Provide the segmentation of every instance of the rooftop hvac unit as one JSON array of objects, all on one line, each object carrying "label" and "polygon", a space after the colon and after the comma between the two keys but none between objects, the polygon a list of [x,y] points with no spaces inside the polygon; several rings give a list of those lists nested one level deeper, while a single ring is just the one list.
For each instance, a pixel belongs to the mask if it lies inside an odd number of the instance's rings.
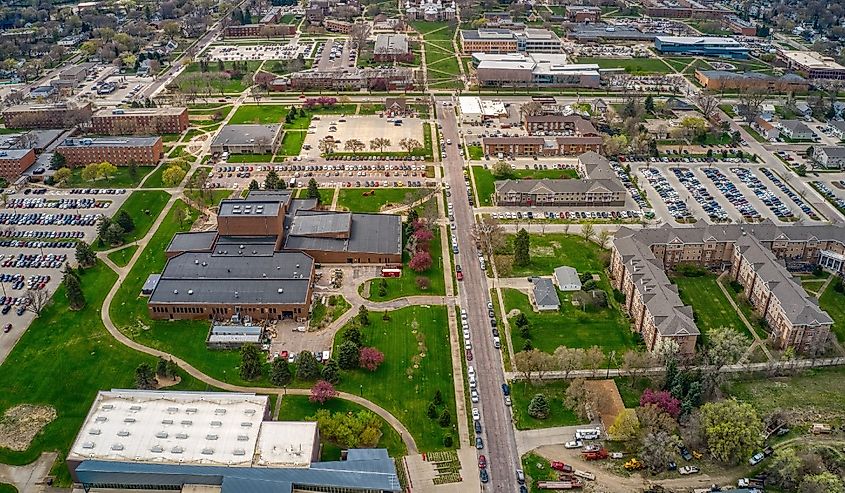
[{"label": "rooftop hvac unit", "polygon": [[249,415],[253,415],[256,413],[255,409],[245,409],[244,412],[244,414]]},{"label": "rooftop hvac unit", "polygon": [[282,294],[284,292],[283,288],[278,288],[277,291],[278,294]]},{"label": "rooftop hvac unit", "polygon": [[117,433],[117,436],[122,437],[126,437],[130,435],[130,432],[129,432],[125,430],[122,430]]},{"label": "rooftop hvac unit", "polygon": [[191,289],[190,288],[187,292],[188,295],[191,295],[195,292]]},{"label": "rooftop hvac unit", "polygon": [[176,454],[180,454],[184,452],[184,450],[182,447],[178,446],[174,446],[171,450],[171,453]]},{"label": "rooftop hvac unit", "polygon": [[192,425],[192,421],[190,420],[182,420],[181,423],[181,425],[185,426],[189,426]]},{"label": "rooftop hvac unit", "polygon": [[237,437],[237,441],[249,441],[249,436],[247,435],[238,435]]},{"label": "rooftop hvac unit", "polygon": [[219,438],[218,435],[214,434],[207,434],[206,437],[207,440],[216,440]]},{"label": "rooftop hvac unit", "polygon": [[114,405],[110,404],[105,404],[100,408],[103,410],[112,410],[114,407]]},{"label": "rooftop hvac unit", "polygon": [[92,429],[88,431],[89,435],[99,435],[101,434],[101,430],[99,429]]},{"label": "rooftop hvac unit", "polygon": [[93,449],[95,445],[94,442],[90,442],[84,442],[82,445],[83,449]]},{"label": "rooftop hvac unit", "polygon": [[198,409],[194,407],[192,408],[186,408],[186,413],[188,414],[192,414],[197,413]]},{"label": "rooftop hvac unit", "polygon": [[130,411],[136,411],[136,412],[141,410],[141,406],[137,405],[134,405],[130,407]]},{"label": "rooftop hvac unit", "polygon": [[123,420],[126,423],[134,423],[136,420],[137,419],[130,417],[128,417]]},{"label": "rooftop hvac unit", "polygon": [[200,452],[204,455],[213,455],[214,453],[214,449],[212,448],[205,448]]},{"label": "rooftop hvac unit", "polygon": [[119,451],[124,450],[124,445],[120,444],[114,444],[111,446],[111,450],[115,451]]},{"label": "rooftop hvac unit", "polygon": [[159,432],[154,435],[158,438],[163,439],[168,438],[168,434],[169,433],[161,431],[163,432]]},{"label": "rooftop hvac unit", "polygon": [[168,413],[171,414],[178,412],[179,408],[177,407],[168,407],[167,410]]},{"label": "rooftop hvac unit", "polygon": [[251,422],[242,422],[241,424],[241,428],[242,427],[248,428],[253,426],[253,423]]},{"label": "rooftop hvac unit", "polygon": [[150,450],[151,452],[156,453],[161,453],[165,450],[159,445],[154,445]]},{"label": "rooftop hvac unit", "polygon": [[188,434],[184,433],[177,433],[175,436],[176,439],[186,439],[188,438]]},{"label": "rooftop hvac unit", "polygon": [[220,427],[222,426],[222,422],[220,421],[211,421],[211,423],[210,423],[212,427]]},{"label": "rooftop hvac unit", "polygon": [[235,449],[232,453],[236,456],[244,456],[245,454],[245,450],[243,449]]},{"label": "rooftop hvac unit", "polygon": [[103,416],[98,416],[95,420],[95,422],[100,422],[98,423],[105,422],[109,419]]}]

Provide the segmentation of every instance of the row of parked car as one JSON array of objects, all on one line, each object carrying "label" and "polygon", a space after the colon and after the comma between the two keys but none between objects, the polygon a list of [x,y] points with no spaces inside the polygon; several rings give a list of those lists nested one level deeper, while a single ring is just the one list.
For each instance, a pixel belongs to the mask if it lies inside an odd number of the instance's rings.
[{"label": "row of parked car", "polygon": [[112,202],[98,201],[92,198],[64,198],[56,200],[51,200],[41,197],[37,198],[16,198],[8,200],[6,204],[6,208],[23,208],[27,209],[42,208],[73,209],[98,208],[108,208]]},{"label": "row of parked car", "polygon": [[45,288],[52,276],[47,275],[32,275],[26,278],[21,274],[0,274],[0,282],[8,283],[12,284],[12,290],[19,290],[25,287],[30,290],[39,290]]},{"label": "row of parked car", "polygon": [[327,160],[338,161],[425,161],[425,156],[391,155],[341,155],[331,154],[326,157]]},{"label": "row of parked car", "polygon": [[29,225],[35,225],[92,226],[97,223],[101,215],[99,214],[69,214],[61,213],[57,214],[35,213],[20,214],[14,213],[0,213],[0,224],[5,225],[16,225],[20,226]]},{"label": "row of parked car", "polygon": [[659,170],[652,168],[644,168],[642,172],[646,179],[659,195],[666,205],[669,212],[675,220],[681,222],[693,219],[693,217],[687,206],[680,196],[678,192],[668,181]]},{"label": "row of parked car", "polygon": [[624,210],[622,211],[558,211],[560,212],[548,211],[540,212],[528,211],[502,212],[500,213],[494,212],[490,214],[493,219],[509,220],[520,220],[524,219],[529,220],[543,219],[552,220],[577,220],[581,219],[590,220],[609,220],[634,219],[643,217],[644,213],[639,210]]},{"label": "row of parked car", "polygon": [[[820,193],[831,201],[836,206],[841,209],[845,209],[845,200],[842,199],[835,195],[833,191],[825,184],[821,182],[812,182],[812,183]],[[843,185],[845,185],[845,181],[843,181]]]},{"label": "row of parked car", "polygon": [[68,241],[52,242],[29,240],[0,240],[0,247],[23,248],[76,248],[77,242]]},{"label": "row of parked car", "polygon": [[[18,316],[21,316],[26,310],[29,303],[28,299],[22,297],[6,296],[0,296],[0,307],[1,305],[0,314],[5,315],[9,313],[14,308]],[[7,324],[4,328],[4,332],[8,333],[11,329],[11,324]]]},{"label": "row of parked car", "polygon": [[616,161],[611,161],[611,166],[612,168],[631,196],[641,209],[648,208],[648,204],[642,193],[632,181],[628,172]]},{"label": "row of parked car", "polygon": [[698,203],[713,221],[726,221],[729,219],[727,213],[711,194],[707,188],[698,179],[690,169],[684,168],[674,167],[670,169]]},{"label": "row of parked car", "polygon": [[704,168],[702,171],[714,184],[723,195],[737,210],[743,217],[753,220],[758,220],[762,217],[755,207],[751,205],[747,199],[732,181],[727,178],[720,170],[713,168]]},{"label": "row of parked car", "polygon": [[738,176],[741,181],[752,190],[752,191],[769,209],[778,218],[782,220],[786,220],[794,217],[794,214],[787,205],[768,188],[754,173],[747,169],[735,167],[731,167],[731,171]]},{"label": "row of parked car", "polygon": [[[113,195],[121,195],[126,193],[126,189],[108,189],[86,188],[77,188],[69,191],[69,193],[74,194]],[[40,190],[47,190],[45,189],[37,189]]]},{"label": "row of parked car", "polygon": [[67,254],[27,254],[19,253],[16,255],[11,253],[8,257],[4,254],[0,254],[0,267],[9,268],[61,268],[67,258]]},{"label": "row of parked car", "polygon": [[819,220],[820,218],[816,212],[796,193],[790,188],[771,171],[767,168],[761,168],[761,172],[774,183],[774,185],[778,188],[798,206],[802,212],[804,212],[810,219]]},{"label": "row of parked car", "polygon": [[16,230],[11,232],[7,232],[6,235],[18,238],[58,239],[71,238],[84,238],[84,232],[80,231],[73,231],[67,230],[55,231],[33,230]]}]

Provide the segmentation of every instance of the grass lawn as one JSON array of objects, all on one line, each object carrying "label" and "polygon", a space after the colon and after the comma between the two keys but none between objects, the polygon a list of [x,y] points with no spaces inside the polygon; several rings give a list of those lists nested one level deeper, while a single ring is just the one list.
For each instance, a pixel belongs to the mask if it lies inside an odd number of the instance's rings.
[{"label": "grass lawn", "polygon": [[309,326],[313,328],[320,328],[328,325],[345,313],[352,306],[341,295],[332,295],[328,297],[326,305],[323,302],[323,297],[319,297],[312,302],[311,311],[311,315],[309,321]]},{"label": "grass lawn", "polygon": [[[490,169],[486,169],[482,166],[474,166],[471,168],[474,176],[477,194],[480,205],[492,205],[491,197],[495,191],[495,178]],[[578,178],[578,172],[574,169],[553,169],[545,170],[523,169],[514,169],[512,175],[512,179],[574,179]]]},{"label": "grass lawn", "polygon": [[[527,295],[515,289],[506,288],[502,290],[506,311],[519,310],[529,319],[530,340],[534,348],[551,354],[560,345],[576,348],[588,348],[596,344],[606,352],[614,350],[619,354],[635,346],[633,333],[629,327],[629,323],[618,308],[614,306],[601,309],[596,308],[586,312],[570,303],[566,294],[561,294],[561,308],[559,312],[534,312]],[[511,321],[511,337],[515,352],[523,349],[526,340]],[[599,285],[606,289],[606,280]]]},{"label": "grass lawn", "polygon": [[749,125],[741,125],[744,130],[750,134],[752,138],[754,138],[757,142],[762,143],[768,143],[769,141],[764,137],[757,132],[754,128]]},{"label": "grass lawn", "polygon": [[[126,236],[126,243],[142,238],[146,235],[160,213],[163,209],[170,197],[170,194],[164,191],[156,190],[137,190],[132,192],[122,205],[118,211],[126,211],[133,220],[136,228]],[[98,251],[108,249],[108,245],[99,245],[99,241],[95,241],[92,246],[94,250]]]},{"label": "grass lawn", "polygon": [[[339,195],[337,204],[339,209],[343,208],[353,212],[379,212],[383,206],[390,204],[402,204],[407,194],[411,194],[421,197],[430,192],[430,189],[420,188],[376,188],[372,189],[356,188],[343,188],[339,190]],[[371,190],[375,191],[372,195],[364,196],[363,194]]]},{"label": "grass lawn", "polygon": [[627,73],[640,75],[653,74],[660,74],[673,73],[672,68],[661,60],[656,58],[622,58],[620,59],[614,58],[579,57],[576,63],[587,64],[598,64],[600,68],[604,69],[615,68],[623,68]]},{"label": "grass lawn", "polygon": [[642,394],[646,388],[654,388],[655,386],[653,382],[647,378],[638,378],[632,381],[631,378],[618,377],[614,379],[621,397],[626,408],[634,408],[639,406],[640,399]]},{"label": "grass lawn", "polygon": [[824,291],[819,299],[820,307],[828,313],[834,321],[832,329],[840,343],[845,343],[845,294],[839,293],[834,290],[832,282]]},{"label": "grass lawn", "polygon": [[168,133],[170,134],[165,134],[161,135],[163,143],[164,142],[173,142],[178,141],[181,135],[182,134],[176,133]]},{"label": "grass lawn", "polygon": [[522,457],[522,467],[526,477],[526,483],[531,493],[540,493],[548,490],[539,489],[536,485],[537,481],[558,480],[559,473],[552,469],[548,460],[543,457],[532,452],[527,454]]},{"label": "grass lawn", "polygon": [[[327,206],[331,204],[333,200],[336,189],[334,188],[320,188],[318,190],[320,198],[320,203]],[[297,189],[296,194],[296,198],[307,198],[307,193],[308,191],[306,182],[305,187]]]},{"label": "grass lawn", "polygon": [[[422,295],[445,295],[445,281],[443,271],[443,265],[440,233],[439,228],[434,232],[434,238],[429,245],[432,258],[432,266],[429,270],[422,274],[417,273],[406,266],[410,259],[407,252],[403,250],[403,264],[401,277],[396,278],[382,278],[373,280],[370,285],[370,299],[377,301],[385,301],[407,296]],[[430,286],[427,290],[420,289],[415,281],[419,277],[429,278]],[[383,279],[386,284],[386,293],[384,297],[379,296],[379,290],[378,285]]]},{"label": "grass lawn", "polygon": [[483,158],[484,154],[483,148],[481,146],[470,145],[468,148],[469,158],[472,160],[479,160]]},{"label": "grass lawn", "polygon": [[[4,392],[0,393],[0,410],[27,403],[48,404],[56,409],[57,417],[36,436],[28,450],[19,453],[0,448],[0,463],[18,465],[28,463],[36,459],[41,452],[56,450],[59,458],[51,473],[56,476],[58,485],[69,486],[71,481],[64,459],[98,391],[105,389],[134,387],[134,369],[144,361],[155,366],[155,359],[131,350],[114,340],[105,330],[100,317],[100,309],[106,294],[117,279],[117,275],[100,262],[93,267],[84,271],[79,275],[87,304],[82,310],[75,312],[69,311],[64,288],[60,286],[56,291],[53,300],[32,323],[0,368],[0,379],[3,383]],[[186,390],[205,390],[205,385],[180,372],[183,381],[176,387]]]},{"label": "grass lawn", "polygon": [[216,207],[224,199],[229,198],[234,191],[230,189],[215,189],[202,191],[202,189],[186,189],[184,193],[187,198],[191,200],[207,207]]},{"label": "grass lawn", "polygon": [[300,131],[286,131],[283,136],[280,149],[278,154],[285,156],[298,156],[300,153],[306,136],[306,132]]},{"label": "grass lawn", "polygon": [[678,287],[680,296],[683,302],[693,307],[696,323],[703,335],[698,339],[700,344],[706,344],[708,331],[720,327],[730,327],[747,336],[750,340],[754,338],[718,286],[715,276],[709,275],[704,275],[697,277],[676,276],[671,279]]},{"label": "grass lawn", "polygon": [[131,188],[137,186],[144,177],[155,168],[151,166],[138,166],[134,174],[130,172],[131,168],[128,166],[119,166],[115,175],[111,177],[92,181],[87,181],[83,179],[81,173],[85,166],[79,166],[71,169],[72,173],[70,177],[61,187],[64,188],[83,188],[87,187],[96,188]]},{"label": "grass lawn", "polygon": [[[370,312],[370,326],[362,328],[363,344],[379,348],[385,355],[385,361],[374,373],[364,370],[344,371],[339,389],[352,393],[358,393],[389,411],[405,425],[413,436],[420,451],[429,451],[443,449],[443,436],[451,433],[457,445],[455,400],[454,396],[450,345],[446,306],[411,306],[388,312],[389,320],[383,320],[383,312]],[[440,427],[437,421],[427,417],[426,410],[437,389],[441,391],[445,403],[437,410],[448,409],[452,416],[452,426],[445,428]],[[336,346],[340,340],[339,335],[335,342]]]},{"label": "grass lawn", "polygon": [[[543,275],[548,276],[553,273],[554,268],[565,265],[575,267],[579,273],[586,272],[598,272],[603,271],[605,258],[609,258],[608,253],[592,242],[588,242],[580,236],[567,234],[540,234],[530,233],[530,262],[528,266],[522,267],[514,266],[510,277],[523,277],[531,275]],[[513,242],[515,235],[509,233],[505,249],[495,254],[511,255]]]},{"label": "grass lawn", "polygon": [[230,120],[228,124],[265,124],[282,123],[290,106],[267,104],[260,104],[256,105],[250,104],[245,104],[240,106]]},{"label": "grass lawn", "polygon": [[119,250],[114,251],[108,254],[108,258],[118,266],[123,267],[127,265],[139,247],[136,245],[130,245],[126,247]]},{"label": "grass lawn", "polygon": [[163,182],[163,173],[169,166],[167,162],[163,162],[149,174],[143,182],[142,188],[166,188]]},{"label": "grass lawn", "polygon": [[384,104],[360,104],[358,112],[359,115],[374,115],[381,112],[385,112],[385,108]]},{"label": "grass lawn", "polygon": [[18,491],[16,487],[10,484],[2,483],[0,483],[0,493],[18,493]]},{"label": "grass lawn", "polygon": [[[239,93],[245,90],[248,86],[243,83],[244,77],[239,78],[225,79],[218,80],[214,79],[212,83],[217,92],[230,93]],[[198,62],[194,62],[189,64],[175,82],[176,86],[180,83],[179,79],[187,77],[192,73],[196,73],[200,72],[200,67]],[[247,71],[254,73],[263,62],[251,60],[247,62]],[[218,66],[216,62],[209,63],[209,69],[207,73],[214,74],[218,73]],[[224,69],[228,70],[231,69],[231,62],[224,62]],[[214,98],[220,95],[215,93]],[[191,105],[195,107],[198,105]]]},{"label": "grass lawn", "polygon": [[[569,381],[557,381],[533,384],[525,381],[514,381],[510,384],[511,388],[512,408],[517,429],[522,430],[575,425],[583,422],[573,411],[564,406],[565,392],[569,384]],[[550,414],[547,419],[537,419],[528,415],[528,406],[534,394],[544,394],[549,402]]]},{"label": "grass lawn", "polygon": [[230,163],[270,163],[274,154],[268,153],[266,154],[232,154],[228,157],[227,162]]},{"label": "grass lawn", "polygon": [[[345,413],[355,413],[367,409],[350,401],[338,398],[332,399],[323,404],[309,402],[309,396],[287,395],[282,397],[279,415],[279,420],[290,421],[306,421],[315,416],[318,410],[325,409],[334,413],[340,412]],[[407,449],[398,432],[380,417],[382,435],[377,445],[378,448],[386,448],[391,457],[401,457],[407,454]],[[321,460],[326,461],[340,460],[341,448],[335,444],[321,439],[322,449]]]}]

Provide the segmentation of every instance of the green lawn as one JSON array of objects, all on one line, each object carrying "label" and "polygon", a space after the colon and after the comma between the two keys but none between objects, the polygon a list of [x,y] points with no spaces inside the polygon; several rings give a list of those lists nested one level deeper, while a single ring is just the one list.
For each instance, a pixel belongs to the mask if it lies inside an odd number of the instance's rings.
[{"label": "green lawn", "polygon": [[469,159],[474,160],[481,160],[484,156],[484,152],[482,146],[473,145],[468,146]]},{"label": "green lawn", "polygon": [[137,186],[144,177],[155,168],[152,166],[138,166],[134,174],[130,172],[131,168],[128,166],[119,166],[115,175],[110,178],[105,178],[97,180],[89,181],[84,180],[81,175],[84,166],[79,166],[71,169],[72,173],[70,177],[61,187],[64,188],[83,188],[87,187],[94,188],[131,188]]},{"label": "green lawn", "polygon": [[840,343],[845,343],[845,295],[837,292],[833,289],[833,282],[824,291],[819,299],[820,307],[827,312],[834,321],[832,329]]},{"label": "green lawn", "polygon": [[[213,79],[213,87],[217,92],[230,93],[240,93],[249,87],[244,82],[244,77],[239,78],[221,79]],[[194,62],[189,64],[176,80],[174,84],[178,86],[182,81],[179,79],[184,79],[190,76],[189,74],[200,72],[200,67],[198,62]],[[260,65],[261,61],[250,60],[246,62],[248,71],[254,73]],[[212,74],[218,73],[218,66],[216,62],[209,63],[209,69],[207,73]],[[231,69],[231,62],[224,62],[224,69],[228,70]],[[220,105],[220,103],[208,103],[207,106]],[[220,94],[212,94],[212,97],[218,97]],[[192,105],[193,108],[202,105]],[[204,89],[196,92],[203,93]]]},{"label": "green lawn", "polygon": [[[403,265],[401,278],[385,278],[386,288],[386,293],[384,297],[379,296],[378,285],[382,279],[371,280],[369,299],[376,301],[385,301],[407,296],[422,295],[445,295],[445,281],[443,271],[442,253],[439,229],[434,232],[434,238],[430,245],[430,249],[433,265],[426,273],[419,274],[407,267],[407,263],[410,259],[408,253],[403,250]],[[425,277],[429,279],[430,287],[426,290],[421,290],[418,286],[416,281],[418,277]]]},{"label": "green lawn", "polygon": [[[506,288],[502,290],[506,311],[518,310],[525,314],[529,321],[529,335],[533,347],[545,352],[552,353],[560,345],[576,348],[588,348],[596,344],[606,352],[616,350],[620,355],[624,350],[634,347],[634,334],[629,328],[630,324],[617,307],[613,306],[607,308],[584,311],[570,303],[568,294],[560,293],[561,307],[559,312],[534,312],[527,295],[515,289]],[[525,340],[510,318],[512,344],[516,352],[522,350]],[[606,289],[606,280],[599,284]]]},{"label": "green lawn", "polygon": [[283,122],[286,115],[290,107],[284,105],[262,104],[255,105],[251,104],[245,104],[240,106],[230,120],[228,124],[270,124]]},{"label": "green lawn", "polygon": [[[31,462],[43,451],[57,450],[59,458],[52,471],[60,485],[70,485],[70,479],[64,459],[98,391],[114,388],[132,388],[134,384],[134,369],[143,362],[155,364],[154,358],[135,352],[116,342],[105,330],[100,317],[100,309],[106,294],[117,279],[117,274],[100,263],[79,274],[87,302],[86,307],[76,313],[69,310],[64,288],[60,287],[56,290],[53,301],[29,327],[0,368],[0,379],[3,383],[4,392],[0,393],[0,410],[27,403],[46,404],[55,407],[58,416],[37,435],[28,450],[16,453],[7,449],[0,450],[0,463],[19,465]],[[205,386],[180,371],[182,382],[176,387],[186,390],[205,390]]]},{"label": "green lawn", "polygon": [[18,493],[18,491],[16,487],[10,484],[2,483],[0,483],[0,493]]},{"label": "green lawn", "polygon": [[[490,169],[486,169],[482,166],[472,166],[471,169],[473,174],[476,187],[477,197],[481,206],[492,205],[491,197],[495,191],[495,179]],[[514,169],[512,175],[512,179],[574,179],[578,178],[578,172],[574,169],[549,169],[545,170],[523,169]]]},{"label": "green lawn", "polygon": [[231,189],[215,189],[203,191],[202,189],[186,189],[184,193],[187,198],[193,201],[206,206],[207,207],[216,207],[222,200],[230,197],[233,192]]},{"label": "green lawn", "polygon": [[279,150],[279,155],[288,156],[298,156],[300,153],[307,133],[303,131],[286,131],[283,136],[280,149]]},{"label": "green lawn", "polygon": [[744,130],[750,134],[752,138],[754,138],[757,142],[762,143],[768,143],[769,141],[764,137],[757,132],[754,128],[749,125],[741,125]]},{"label": "green lawn", "polygon": [[[512,277],[523,277],[531,275],[540,275],[549,276],[553,274],[554,268],[561,266],[571,266],[577,269],[579,273],[586,272],[599,272],[603,270],[605,259],[609,259],[609,253],[604,251],[595,243],[584,240],[582,236],[554,233],[542,234],[530,233],[530,262],[528,266],[522,267],[513,266]],[[513,242],[515,235],[508,234],[505,249],[496,252],[496,254],[511,255]]]},{"label": "green lawn", "polygon": [[359,115],[374,115],[381,112],[385,112],[385,108],[384,104],[360,104],[358,112]]},{"label": "green lawn", "polygon": [[[332,412],[355,413],[367,409],[353,402],[338,398],[332,399],[323,404],[310,402],[308,396],[286,395],[282,397],[279,415],[279,420],[286,421],[304,421],[311,420],[321,408]],[[386,448],[391,457],[401,457],[407,454],[407,449],[398,432],[380,417],[382,436],[377,446],[379,448]],[[321,460],[326,461],[340,460],[341,449],[335,444],[321,439],[322,449]]]},{"label": "green lawn", "polygon": [[[146,235],[160,213],[170,198],[170,194],[164,191],[156,190],[136,190],[131,193],[115,214],[115,215],[120,211],[126,211],[133,220],[136,228],[126,236],[126,243],[142,238]],[[108,249],[108,245],[99,245],[99,241],[95,241],[92,246],[97,251]]]},{"label": "green lawn", "polygon": [[108,258],[118,266],[123,267],[127,265],[139,247],[136,245],[130,245],[126,247],[119,250],[114,251],[108,254]]},{"label": "green lawn", "polygon": [[[362,329],[365,345],[379,348],[385,355],[385,361],[374,373],[364,370],[344,371],[339,388],[350,393],[358,393],[389,411],[405,425],[413,436],[420,451],[429,451],[443,449],[443,436],[451,433],[457,446],[455,399],[454,395],[449,334],[446,306],[412,306],[388,312],[389,320],[383,320],[383,312],[370,312],[370,326]],[[452,426],[445,428],[440,427],[437,421],[428,418],[425,411],[432,400],[436,390],[441,390],[444,402],[439,409],[448,408],[452,416]],[[341,339],[338,335],[335,344]]]},{"label": "green lawn", "polygon": [[162,181],[163,176],[163,172],[169,167],[167,162],[163,162],[151,173],[147,177],[143,182],[142,188],[166,188]]},{"label": "green lawn", "polygon": [[715,276],[709,275],[695,277],[676,276],[671,279],[678,286],[680,297],[684,303],[692,306],[695,316],[696,323],[702,333],[698,343],[705,344],[707,339],[707,332],[718,327],[730,327],[752,339],[753,337],[718,286]]},{"label": "green lawn", "polygon": [[[583,422],[573,411],[564,406],[565,392],[568,385],[568,381],[557,381],[533,384],[525,381],[514,381],[510,384],[511,388],[512,406],[516,427],[520,430],[577,425]],[[529,403],[535,394],[545,394],[550,406],[550,416],[545,419],[539,419],[529,416],[527,412]]]},{"label": "green lawn", "polygon": [[[318,190],[320,199],[319,200],[320,204],[328,206],[332,203],[336,189],[334,188],[319,188]],[[308,193],[307,182],[304,187],[297,189],[295,197],[305,199],[303,198],[307,198],[307,191]]]},{"label": "green lawn", "polygon": [[532,452],[522,456],[522,467],[526,477],[526,483],[531,493],[540,493],[548,490],[539,489],[536,485],[537,481],[552,480],[558,480],[559,475],[555,470],[551,469],[549,461],[541,456]]},{"label": "green lawn", "polygon": [[227,160],[228,163],[267,163],[272,162],[273,154],[269,153],[265,154],[251,154],[230,154]]},{"label": "green lawn", "polygon": [[[413,194],[420,197],[430,192],[430,189],[420,188],[375,188],[371,189],[357,188],[343,188],[339,190],[339,194],[337,205],[339,209],[345,209],[354,212],[379,212],[384,205],[393,204],[401,205],[408,193]],[[372,190],[374,194],[367,196],[362,195]]]},{"label": "green lawn", "polygon": [[576,62],[582,64],[598,64],[600,68],[604,69],[617,68],[623,68],[627,73],[639,75],[672,73],[672,68],[658,58],[608,58],[580,57]]}]

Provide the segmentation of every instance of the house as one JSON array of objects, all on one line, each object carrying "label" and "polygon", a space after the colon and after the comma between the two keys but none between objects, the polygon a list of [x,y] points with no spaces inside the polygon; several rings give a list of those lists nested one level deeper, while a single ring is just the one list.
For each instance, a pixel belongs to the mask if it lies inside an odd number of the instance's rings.
[{"label": "house", "polygon": [[815,146],[813,149],[813,161],[821,167],[832,169],[843,169],[845,166],[845,147],[837,146]]},{"label": "house", "polygon": [[557,311],[560,307],[560,301],[555,287],[550,278],[533,278],[532,280],[535,305],[539,311]]},{"label": "house", "polygon": [[774,104],[763,104],[761,107],[760,118],[768,122],[772,121],[776,113],[776,110]]},{"label": "house", "polygon": [[753,127],[757,130],[760,135],[771,141],[777,140],[780,135],[780,131],[779,128],[761,117],[757,117],[753,123]]},{"label": "house", "polygon": [[401,97],[389,97],[385,99],[385,109],[386,115],[390,117],[401,116],[406,116],[409,112],[410,107],[407,103],[405,98]]},{"label": "house", "polygon": [[845,121],[837,120],[833,120],[828,123],[828,125],[831,129],[831,133],[840,139],[845,139]]},{"label": "house", "polygon": [[554,277],[555,283],[560,290],[566,292],[581,290],[582,284],[577,271],[575,268],[568,266],[560,266],[554,270]]},{"label": "house", "polygon": [[778,124],[781,130],[781,133],[789,139],[796,141],[811,141],[817,138],[816,134],[809,127],[799,120],[781,120]]},{"label": "house", "polygon": [[695,111],[696,107],[692,104],[682,99],[674,97],[669,97],[666,102],[666,108],[675,111]]},{"label": "house", "polygon": [[806,101],[799,101],[794,104],[795,110],[797,114],[803,117],[807,117],[812,115],[812,109]]}]

